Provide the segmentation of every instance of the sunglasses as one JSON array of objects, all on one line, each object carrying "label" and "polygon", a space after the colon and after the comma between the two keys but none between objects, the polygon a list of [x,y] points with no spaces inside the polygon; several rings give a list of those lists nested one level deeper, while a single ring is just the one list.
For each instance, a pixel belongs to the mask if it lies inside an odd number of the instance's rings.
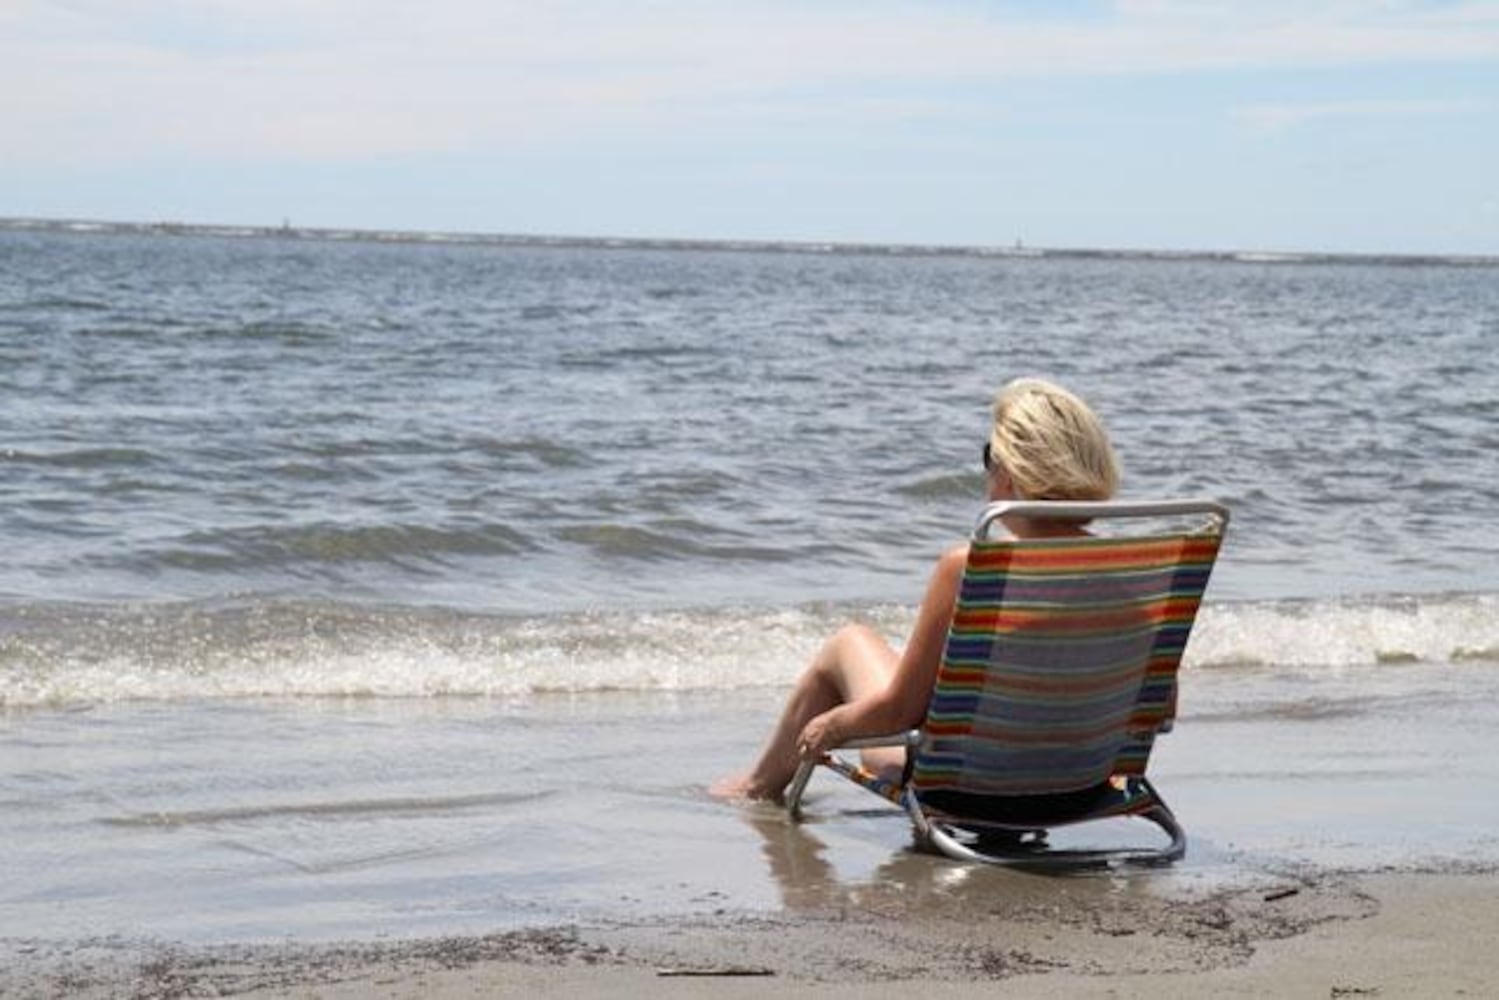
[{"label": "sunglasses", "polygon": [[982,450],[982,454],[983,466],[986,472],[992,472],[997,464],[993,456],[990,442],[984,442]]}]

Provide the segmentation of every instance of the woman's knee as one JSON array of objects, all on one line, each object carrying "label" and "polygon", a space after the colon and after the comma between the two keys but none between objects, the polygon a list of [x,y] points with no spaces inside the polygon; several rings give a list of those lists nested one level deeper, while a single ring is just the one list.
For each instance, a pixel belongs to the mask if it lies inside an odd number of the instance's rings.
[{"label": "woman's knee", "polygon": [[888,682],[897,661],[896,653],[882,635],[865,625],[851,624],[842,627],[827,641],[812,667],[818,681],[832,688],[844,699],[856,697]]},{"label": "woman's knee", "polygon": [[832,637],[832,642],[842,648],[854,650],[862,650],[881,645],[887,645],[882,636],[869,626],[859,623],[850,623],[842,626]]},{"label": "woman's knee", "polygon": [[823,677],[838,677],[852,664],[867,657],[867,650],[879,639],[870,628],[859,624],[847,624],[840,628],[825,640],[813,662],[814,672]]}]

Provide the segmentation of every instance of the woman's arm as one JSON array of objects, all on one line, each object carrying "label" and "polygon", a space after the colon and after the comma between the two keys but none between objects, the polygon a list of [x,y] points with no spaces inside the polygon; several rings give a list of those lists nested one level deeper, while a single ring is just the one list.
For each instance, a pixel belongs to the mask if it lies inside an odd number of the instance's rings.
[{"label": "woman's arm", "polygon": [[804,728],[797,746],[803,757],[813,757],[854,738],[894,733],[917,726],[923,718],[934,686],[968,555],[966,544],[948,551],[939,559],[929,581],[913,629],[890,684],[881,691],[834,708],[812,719]]}]

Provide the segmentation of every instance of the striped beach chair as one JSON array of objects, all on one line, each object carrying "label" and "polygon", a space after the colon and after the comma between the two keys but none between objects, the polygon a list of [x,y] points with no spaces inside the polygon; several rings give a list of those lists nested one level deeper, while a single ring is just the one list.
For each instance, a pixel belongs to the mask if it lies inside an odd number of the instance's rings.
[{"label": "striped beach chair", "polygon": [[[907,770],[899,781],[887,780],[834,753],[803,764],[787,792],[787,806],[799,818],[803,793],[815,766],[824,765],[905,809],[915,826],[919,843],[956,859],[1026,866],[1088,866],[1120,863],[1165,864],[1184,856],[1186,835],[1145,773],[1156,735],[1171,728],[1175,715],[1178,668],[1228,522],[1228,510],[1217,503],[1177,500],[1148,503],[1001,502],[987,506],[977,524],[946,645],[924,724],[908,733],[855,741],[840,749],[900,745],[907,747]],[[1049,847],[1045,832],[1063,826],[1112,817],[1135,817],[1152,822],[1170,839],[1166,846],[1060,850]],[[1022,540],[998,536],[1005,515],[1089,519],[1096,533],[1090,537]]]}]

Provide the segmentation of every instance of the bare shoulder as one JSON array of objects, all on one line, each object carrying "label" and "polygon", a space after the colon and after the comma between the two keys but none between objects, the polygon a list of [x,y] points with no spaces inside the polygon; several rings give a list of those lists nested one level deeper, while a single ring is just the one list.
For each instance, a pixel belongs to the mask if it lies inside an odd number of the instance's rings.
[{"label": "bare shoulder", "polygon": [[950,547],[942,554],[937,563],[937,571],[944,574],[961,574],[966,566],[969,555],[969,546],[966,542]]},{"label": "bare shoulder", "polygon": [[961,544],[948,549],[936,560],[928,581],[922,605],[923,611],[947,613],[959,588],[966,568],[969,548],[967,544]]},{"label": "bare shoulder", "polygon": [[969,553],[969,546],[965,543],[951,547],[942,554],[937,561],[932,574],[934,585],[954,588],[962,576],[966,567]]}]

